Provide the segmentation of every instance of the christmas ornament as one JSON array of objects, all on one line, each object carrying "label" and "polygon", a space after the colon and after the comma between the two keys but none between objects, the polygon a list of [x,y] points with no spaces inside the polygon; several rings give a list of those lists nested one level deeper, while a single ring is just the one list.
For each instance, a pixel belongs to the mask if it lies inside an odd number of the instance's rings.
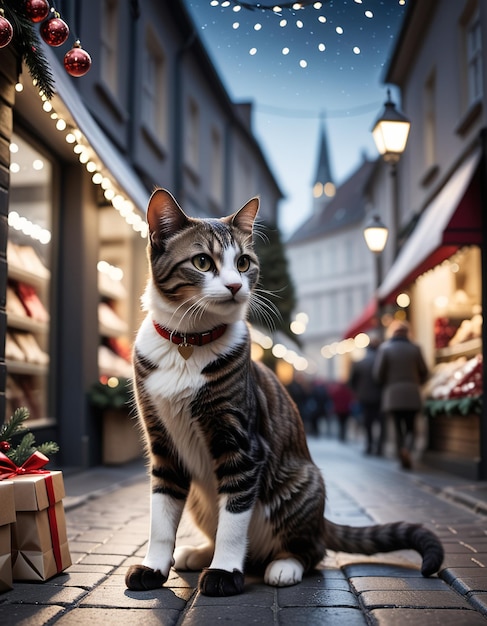
[{"label": "christmas ornament", "polygon": [[49,45],[53,47],[58,47],[65,43],[69,35],[69,27],[56,13],[56,16],[47,20],[41,25],[40,30],[41,38]]},{"label": "christmas ornament", "polygon": [[73,48],[65,54],[64,61],[64,66],[67,73],[75,77],[80,77],[84,75],[89,71],[92,62],[90,56],[86,51],[82,49],[80,42],[76,41]]},{"label": "christmas ornament", "polygon": [[45,0],[26,0],[24,10],[25,8],[25,13],[30,20],[35,23],[43,21],[49,13],[49,3]]},{"label": "christmas ornament", "polygon": [[11,446],[9,442],[5,441],[0,441],[0,451],[4,452],[8,452],[10,450]]},{"label": "christmas ornament", "polygon": [[3,9],[0,9],[0,49],[8,45],[12,39],[13,35],[13,28],[10,22],[4,17],[4,13]]}]

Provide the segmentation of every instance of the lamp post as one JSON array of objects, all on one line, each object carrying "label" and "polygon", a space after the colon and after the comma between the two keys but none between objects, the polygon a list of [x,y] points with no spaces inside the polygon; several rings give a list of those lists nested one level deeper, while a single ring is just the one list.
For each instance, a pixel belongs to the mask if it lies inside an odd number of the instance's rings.
[{"label": "lamp post", "polygon": [[385,247],[388,236],[388,230],[378,215],[373,215],[364,227],[364,237],[369,250],[374,254],[375,262],[375,290],[377,302],[377,325],[381,338],[383,333],[382,322],[382,307],[378,295],[378,290],[382,280],[382,259],[381,254]]},{"label": "lamp post", "polygon": [[385,162],[390,164],[391,168],[392,194],[392,213],[390,222],[393,240],[393,252],[395,257],[397,253],[398,243],[399,215],[399,205],[397,175],[397,164],[401,157],[405,149],[410,128],[410,122],[407,117],[397,110],[395,103],[391,99],[390,89],[387,92],[387,100],[384,105],[384,110],[374,124],[372,131],[373,138],[379,153]]}]

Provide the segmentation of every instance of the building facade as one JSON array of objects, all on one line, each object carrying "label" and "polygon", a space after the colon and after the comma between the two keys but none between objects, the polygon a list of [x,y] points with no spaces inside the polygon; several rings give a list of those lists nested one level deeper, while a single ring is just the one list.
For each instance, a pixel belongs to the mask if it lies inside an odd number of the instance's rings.
[{"label": "building facade", "polygon": [[374,294],[374,267],[372,255],[367,248],[363,234],[364,222],[367,212],[367,185],[376,167],[374,162],[364,159],[362,165],[345,181],[338,187],[333,197],[322,203],[285,243],[298,301],[297,310],[306,313],[308,320],[305,331],[300,337],[304,354],[309,362],[309,373],[316,374],[329,380],[344,378],[347,374],[346,366],[336,349],[347,328],[364,309]]},{"label": "building facade", "polygon": [[0,51],[2,172],[2,297],[7,309],[2,314],[2,334],[5,338],[5,359],[1,358],[0,410],[7,418],[18,405],[30,408],[30,425],[38,442],[50,438],[60,443],[60,464],[83,467],[103,461],[103,427],[101,415],[90,403],[90,392],[101,376],[112,381],[130,376],[130,345],[141,318],[139,302],[147,277],[145,208],[151,192],[157,185],[170,189],[188,215],[220,217],[235,211],[254,195],[261,197],[261,216],[267,223],[276,224],[281,190],[251,130],[251,105],[236,105],[229,98],[201,42],[183,2],[66,0],[56,3],[56,8],[94,61],[88,75],[75,79],[65,73],[62,61],[73,40],[58,49],[42,44],[55,84],[55,96],[47,102],[34,86],[26,69],[19,66],[14,43]]},{"label": "building facade", "polygon": [[[412,123],[407,146],[397,168],[399,230],[403,243],[396,258],[387,257],[385,278],[378,291],[382,303],[397,309],[396,297],[403,292],[410,302],[404,312],[411,322],[414,335],[426,354],[431,373],[430,380],[424,391],[430,436],[430,456],[471,477],[487,477],[486,417],[482,412],[482,359],[484,350],[482,312],[485,307],[485,271],[481,267],[485,243],[482,214],[485,201],[486,174],[485,169],[487,114],[485,102],[486,71],[485,50],[487,39],[487,7],[484,2],[473,0],[443,0],[427,3],[412,0],[409,5],[384,81],[398,87],[402,95],[402,109]],[[371,187],[372,202],[385,209],[391,195],[384,185],[376,184]],[[444,412],[448,405],[450,414]]]}]

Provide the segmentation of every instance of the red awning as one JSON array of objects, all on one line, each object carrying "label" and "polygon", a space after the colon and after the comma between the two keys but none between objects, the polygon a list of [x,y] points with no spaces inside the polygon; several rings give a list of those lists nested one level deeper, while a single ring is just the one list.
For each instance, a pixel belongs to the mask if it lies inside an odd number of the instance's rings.
[{"label": "red awning", "polygon": [[437,195],[423,212],[413,232],[402,248],[396,260],[377,291],[381,301],[391,301],[408,285],[424,272],[434,267],[451,256],[460,246],[481,243],[481,220],[480,171],[478,167],[480,156],[478,150],[464,161]]},{"label": "red awning", "polygon": [[354,319],[346,330],[343,335],[343,339],[353,338],[360,333],[369,331],[377,327],[377,301],[375,296],[367,305],[360,315]]}]

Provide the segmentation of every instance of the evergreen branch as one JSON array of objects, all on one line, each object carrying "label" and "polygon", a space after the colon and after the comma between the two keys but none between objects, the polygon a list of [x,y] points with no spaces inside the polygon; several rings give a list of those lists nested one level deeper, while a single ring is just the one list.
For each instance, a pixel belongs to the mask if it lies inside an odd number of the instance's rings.
[{"label": "evergreen branch", "polygon": [[0,441],[8,441],[14,436],[26,430],[22,423],[29,417],[29,413],[28,409],[24,407],[19,407],[21,408],[16,409],[10,420],[3,424],[0,430]]},{"label": "evergreen branch", "polygon": [[25,62],[32,78],[36,83],[37,87],[41,90],[47,99],[51,99],[54,94],[54,80],[44,53],[41,47],[41,42],[33,24],[23,13],[23,3],[19,6],[19,2],[15,0],[3,0],[3,4],[5,11],[5,16],[12,24],[14,31],[15,41],[21,57]]},{"label": "evergreen branch", "polygon": [[11,459],[17,466],[21,466],[31,455],[36,450],[35,445],[35,438],[32,432],[28,432],[22,439],[18,446],[15,449],[10,451],[12,455],[8,455]]}]

